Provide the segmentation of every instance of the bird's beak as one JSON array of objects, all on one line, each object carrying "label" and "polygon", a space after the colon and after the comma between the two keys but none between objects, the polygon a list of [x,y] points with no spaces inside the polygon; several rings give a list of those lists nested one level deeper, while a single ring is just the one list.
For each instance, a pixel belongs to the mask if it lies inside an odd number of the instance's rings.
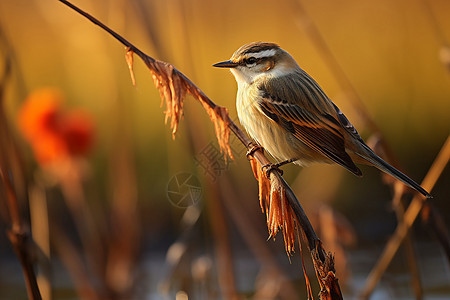
[{"label": "bird's beak", "polygon": [[226,68],[234,68],[238,66],[238,63],[236,63],[230,60],[225,61],[221,62],[220,62],[213,65],[213,67]]}]

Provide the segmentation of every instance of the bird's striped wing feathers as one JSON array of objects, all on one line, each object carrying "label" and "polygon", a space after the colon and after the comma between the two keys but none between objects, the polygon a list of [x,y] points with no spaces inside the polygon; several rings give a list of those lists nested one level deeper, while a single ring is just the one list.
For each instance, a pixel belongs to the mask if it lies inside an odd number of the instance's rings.
[{"label": "bird's striped wing feathers", "polygon": [[[341,165],[356,175],[361,177],[362,173],[345,151],[345,140],[341,130],[343,130],[342,123],[326,110],[322,109],[317,109],[304,97],[313,97],[320,99],[325,96],[322,91],[311,85],[316,82],[309,83],[305,82],[297,83],[298,93],[288,90],[283,93],[296,93],[296,103],[290,103],[285,100],[288,95],[275,92],[280,90],[273,87],[270,82],[266,82],[259,87],[261,91],[259,102],[260,109],[270,118],[278,124],[290,132],[303,143],[309,147],[335,162]],[[319,101],[318,105],[329,105]],[[323,101],[328,101],[324,98]]]},{"label": "bird's striped wing feathers", "polygon": [[361,142],[364,143],[364,142],[360,136],[356,129],[347,118],[339,108],[333,103],[332,103],[335,110],[337,114],[338,120],[339,118],[340,123],[344,129],[354,137]]}]

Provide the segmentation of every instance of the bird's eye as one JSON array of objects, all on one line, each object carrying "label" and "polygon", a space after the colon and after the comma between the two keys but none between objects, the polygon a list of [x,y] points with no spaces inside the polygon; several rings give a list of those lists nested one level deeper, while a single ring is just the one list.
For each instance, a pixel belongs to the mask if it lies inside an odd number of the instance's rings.
[{"label": "bird's eye", "polygon": [[246,59],[246,64],[253,64],[257,62],[257,59],[254,57],[250,57]]}]

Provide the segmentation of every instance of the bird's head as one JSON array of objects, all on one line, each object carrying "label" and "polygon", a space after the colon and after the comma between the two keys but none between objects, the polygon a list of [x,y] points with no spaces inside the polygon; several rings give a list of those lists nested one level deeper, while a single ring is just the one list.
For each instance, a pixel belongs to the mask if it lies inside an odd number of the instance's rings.
[{"label": "bird's head", "polygon": [[216,67],[229,68],[235,77],[237,82],[241,82],[252,83],[258,76],[277,76],[275,77],[286,75],[299,68],[297,64],[290,54],[280,48],[277,44],[262,42],[253,42],[240,47],[232,56],[229,60],[217,63],[212,66]]}]

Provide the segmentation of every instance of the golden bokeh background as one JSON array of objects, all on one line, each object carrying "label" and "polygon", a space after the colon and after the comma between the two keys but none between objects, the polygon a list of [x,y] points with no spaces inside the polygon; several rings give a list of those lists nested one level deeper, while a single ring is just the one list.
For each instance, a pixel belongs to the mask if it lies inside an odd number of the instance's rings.
[{"label": "golden bokeh background", "polygon": [[[294,57],[302,68],[310,74],[353,123],[365,140],[373,134],[349,100],[350,92],[341,86],[327,61],[333,58],[342,69],[399,160],[405,172],[418,182],[422,180],[450,132],[450,49],[446,44],[450,39],[450,1],[442,0],[389,1],[321,0],[316,1],[282,0],[215,1],[199,0],[104,0],[98,1],[76,0],[75,4],[99,19],[150,56],[171,63],[188,77],[216,103],[229,109],[231,117],[236,120],[235,101],[236,83],[229,71],[212,68],[212,64],[229,58],[238,47],[252,41],[276,42]],[[57,1],[0,0],[1,54],[13,53],[13,72],[6,91],[6,102],[9,121],[15,127],[17,111],[29,92],[42,87],[57,87],[66,95],[68,107],[81,107],[93,114],[97,126],[95,148],[89,160],[92,167],[89,188],[91,201],[101,201],[112,196],[110,166],[115,154],[124,151],[135,170],[138,201],[141,208],[144,230],[158,237],[175,232],[181,212],[169,207],[166,196],[167,182],[178,172],[190,172],[202,176],[204,170],[195,163],[201,149],[216,141],[212,124],[201,106],[190,97],[186,98],[184,115],[174,141],[169,126],[165,125],[159,94],[145,65],[136,57],[134,67],[137,86],[132,87],[123,46],[99,28]],[[392,212],[383,213],[389,205],[390,190],[381,180],[378,171],[363,167],[364,179],[357,179],[337,166],[313,166],[304,170],[294,166],[286,166],[285,176],[306,208],[328,201],[356,224],[385,228],[381,240],[394,228]],[[233,186],[244,205],[264,223],[257,199],[257,186],[245,157],[241,155],[225,171],[231,174]],[[446,170],[433,191],[435,204],[447,218],[449,214],[450,174]],[[309,23],[303,16],[306,12],[334,57],[324,56],[308,33]],[[21,137],[17,134],[26,155],[27,169],[31,174],[36,167],[31,151]],[[360,233],[366,234],[372,231],[363,226]],[[213,184],[221,184],[219,175]]]}]

